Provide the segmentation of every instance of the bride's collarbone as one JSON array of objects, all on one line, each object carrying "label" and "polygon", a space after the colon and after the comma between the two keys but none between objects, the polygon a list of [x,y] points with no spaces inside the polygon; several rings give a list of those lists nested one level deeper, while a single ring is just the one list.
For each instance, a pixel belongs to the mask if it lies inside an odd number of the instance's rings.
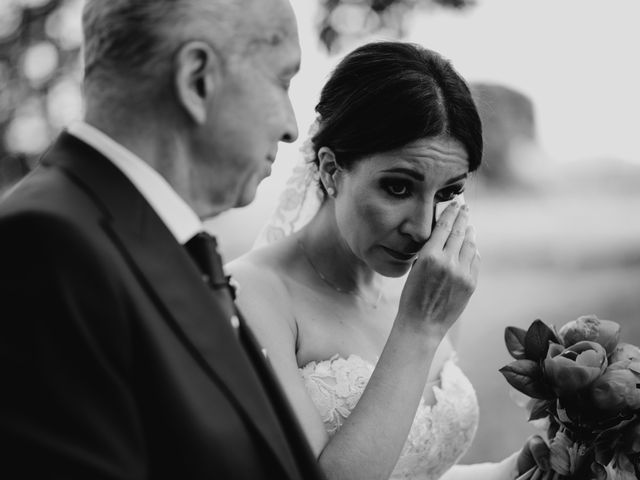
[{"label": "bride's collarbone", "polygon": [[[303,367],[312,361],[319,362],[331,359],[335,355],[347,359],[350,355],[355,355],[372,364],[376,364],[384,348],[394,321],[397,306],[379,308],[372,311],[366,311],[353,302],[328,295],[319,295],[317,293],[309,298],[294,295],[294,316],[298,329],[297,350],[296,355],[299,367]],[[445,364],[454,352],[449,340],[444,340],[440,345],[432,361],[424,396],[424,400],[427,405],[432,405],[435,400],[432,386],[440,386],[441,374]]]},{"label": "bride's collarbone", "polygon": [[376,363],[385,345],[393,324],[395,314],[392,310],[386,311],[384,307],[369,311],[360,307],[353,302],[338,298],[328,298],[316,295],[313,300],[307,302],[299,297],[294,308],[294,317],[298,327],[297,352],[298,366],[302,367],[312,361],[325,361],[336,355],[346,359],[353,354],[373,364]]}]

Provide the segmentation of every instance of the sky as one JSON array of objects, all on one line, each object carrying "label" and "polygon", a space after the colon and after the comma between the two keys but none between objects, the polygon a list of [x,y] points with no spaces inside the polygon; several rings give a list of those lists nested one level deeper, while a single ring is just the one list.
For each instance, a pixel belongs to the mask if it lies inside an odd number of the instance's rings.
[{"label": "sky", "polygon": [[[477,0],[477,5],[463,12],[438,7],[418,10],[411,14],[407,39],[435,50],[451,60],[459,72],[469,81],[488,81],[504,84],[525,93],[534,101],[539,137],[542,147],[554,160],[567,161],[589,158],[612,157],[640,162],[640,155],[636,140],[640,125],[637,116],[640,111],[640,6],[639,0]],[[298,19],[303,50],[303,69],[292,90],[303,134],[320,87],[330,68],[340,56],[326,60],[318,45],[313,28],[317,3],[306,0],[293,0]]]},{"label": "sky", "polygon": [[[550,171],[562,161],[571,169],[582,160],[617,159],[640,164],[640,152],[636,140],[640,135],[640,123],[637,118],[640,107],[640,27],[640,0],[477,0],[477,6],[462,12],[438,7],[418,10],[411,14],[407,40],[435,50],[451,60],[456,69],[469,81],[483,81],[499,83],[523,92],[533,100],[540,150]],[[290,92],[300,131],[299,139],[293,144],[281,144],[271,176],[260,184],[256,200],[248,207],[227,212],[213,221],[219,231],[232,230],[239,224],[244,225],[250,238],[257,233],[258,227],[249,227],[266,219],[276,207],[278,199],[294,165],[304,160],[300,151],[315,116],[314,109],[321,88],[333,67],[346,52],[328,57],[318,42],[315,26],[318,2],[310,0],[291,0],[298,20],[302,57],[301,71],[293,80]],[[535,175],[542,176],[541,164],[537,164]],[[391,38],[373,38],[372,40],[391,40]]]}]

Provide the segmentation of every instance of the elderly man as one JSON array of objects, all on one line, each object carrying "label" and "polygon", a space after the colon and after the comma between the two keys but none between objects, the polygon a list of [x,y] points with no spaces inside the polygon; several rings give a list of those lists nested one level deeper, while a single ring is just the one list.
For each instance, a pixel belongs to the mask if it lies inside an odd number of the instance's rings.
[{"label": "elderly man", "polygon": [[287,0],[89,0],[84,10],[86,119],[68,129],[42,158],[41,164],[0,205],[0,380],[0,468],[12,478],[109,479],[320,479],[311,453],[261,351],[236,310],[212,238],[202,233],[201,218],[252,202],[258,183],[269,174],[280,141],[291,142],[298,136],[287,86],[300,65],[296,23]]}]

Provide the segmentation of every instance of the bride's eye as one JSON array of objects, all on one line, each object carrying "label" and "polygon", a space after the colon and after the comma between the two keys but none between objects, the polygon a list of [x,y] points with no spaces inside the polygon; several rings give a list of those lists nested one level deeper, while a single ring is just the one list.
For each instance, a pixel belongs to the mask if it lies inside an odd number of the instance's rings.
[{"label": "bride's eye", "polygon": [[409,182],[401,180],[391,179],[386,179],[381,182],[382,188],[390,195],[394,197],[401,198],[408,197],[411,193],[410,186]]},{"label": "bride's eye", "polygon": [[441,191],[436,194],[436,202],[446,202],[452,200],[457,196],[464,192],[464,185],[454,185],[456,186],[449,187]]}]

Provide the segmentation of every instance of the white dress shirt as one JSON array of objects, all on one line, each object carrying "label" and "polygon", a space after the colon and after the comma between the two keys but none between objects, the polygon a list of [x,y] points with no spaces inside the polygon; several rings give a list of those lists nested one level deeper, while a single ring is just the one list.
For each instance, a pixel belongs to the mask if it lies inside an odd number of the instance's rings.
[{"label": "white dress shirt", "polygon": [[193,210],[173,189],[163,177],[143,160],[98,129],[84,122],[80,121],[74,123],[67,128],[68,133],[88,144],[107,158],[129,179],[140,193],[147,201],[180,244],[184,244],[198,232],[205,231],[202,222]]}]

